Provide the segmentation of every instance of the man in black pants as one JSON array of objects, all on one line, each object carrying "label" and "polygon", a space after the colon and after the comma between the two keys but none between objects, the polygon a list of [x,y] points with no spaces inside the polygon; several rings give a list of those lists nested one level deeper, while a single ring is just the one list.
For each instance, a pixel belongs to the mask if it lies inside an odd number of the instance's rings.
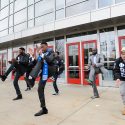
[{"label": "man in black pants", "polygon": [[40,46],[42,50],[42,52],[39,56],[37,60],[37,63],[35,67],[33,68],[32,73],[33,79],[27,79],[27,82],[33,86],[34,84],[34,80],[38,74],[41,69],[42,69],[42,73],[40,75],[40,79],[38,87],[38,94],[40,102],[41,108],[42,108],[39,112],[34,115],[36,116],[40,116],[46,114],[48,114],[48,109],[46,107],[45,99],[44,90],[47,80],[49,77],[54,76],[56,71],[57,71],[57,67],[54,64],[54,53],[52,49],[48,48],[48,44],[45,42],[40,44],[42,45]]},{"label": "man in black pants", "polygon": [[26,72],[27,68],[26,68],[28,65],[29,59],[27,54],[25,54],[25,50],[22,46],[20,49],[19,47],[19,55],[15,58],[17,59],[13,59],[10,61],[8,62],[11,64],[9,68],[5,73],[4,75],[0,75],[2,81],[5,81],[7,77],[12,70],[15,70],[15,77],[13,82],[15,90],[16,90],[17,97],[12,100],[17,100],[22,99],[22,96],[18,83],[19,78]]},{"label": "man in black pants", "polygon": [[36,60],[34,54],[32,55],[28,53],[27,54],[29,57],[29,63],[27,67],[27,71],[26,71],[24,79],[25,79],[27,85],[27,89],[24,91],[28,91],[31,90],[31,86],[27,83],[26,78],[28,78],[30,73],[36,64]]},{"label": "man in black pants", "polygon": [[59,94],[59,90],[57,84],[57,79],[60,74],[64,71],[64,61],[59,54],[59,53],[57,50],[55,53],[55,64],[58,68],[58,69],[55,75],[51,78],[53,81],[53,85],[55,92],[53,95],[58,95]]}]

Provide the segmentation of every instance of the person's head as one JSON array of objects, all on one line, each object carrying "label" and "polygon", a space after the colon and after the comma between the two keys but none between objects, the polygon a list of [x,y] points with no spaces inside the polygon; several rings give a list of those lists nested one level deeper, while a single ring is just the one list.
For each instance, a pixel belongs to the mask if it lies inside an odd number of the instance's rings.
[{"label": "person's head", "polygon": [[97,54],[97,50],[98,49],[94,48],[92,50],[92,55],[96,55]]},{"label": "person's head", "polygon": [[39,45],[41,45],[42,52],[46,52],[48,47],[48,46],[47,42],[43,42]]},{"label": "person's head", "polygon": [[19,54],[21,54],[25,53],[25,49],[22,47],[20,47],[19,50]]},{"label": "person's head", "polygon": [[121,51],[121,57],[124,61],[125,59],[125,47],[123,47]]}]

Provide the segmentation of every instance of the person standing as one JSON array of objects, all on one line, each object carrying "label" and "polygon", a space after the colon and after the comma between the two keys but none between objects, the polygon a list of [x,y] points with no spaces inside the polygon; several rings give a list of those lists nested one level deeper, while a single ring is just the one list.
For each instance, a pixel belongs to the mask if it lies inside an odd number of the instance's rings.
[{"label": "person standing", "polygon": [[122,112],[122,115],[125,115],[125,47],[123,47],[121,51],[121,56],[117,59],[116,60],[114,64],[114,76],[116,77],[114,77],[116,81],[116,85],[119,85],[121,97],[123,102],[124,108]]},{"label": "person standing", "polygon": [[105,74],[109,72],[104,68],[104,59],[103,55],[99,54],[97,54],[97,49],[95,48],[92,49],[92,54],[89,58],[88,66],[90,70],[89,75],[89,79],[87,80],[92,87],[93,89],[94,96],[91,97],[92,99],[99,98],[99,94],[95,83],[96,77],[96,75],[100,73]]},{"label": "person standing", "polygon": [[30,55],[32,54],[27,53],[27,54],[29,57],[29,62],[26,73],[25,72],[25,77],[24,78],[26,82],[27,86],[26,90],[24,91],[28,91],[31,90],[31,86],[27,83],[26,78],[28,78],[30,73],[34,67],[36,63],[36,60],[34,54]]},{"label": "person standing", "polygon": [[19,50],[19,55],[15,58],[17,59],[13,59],[10,61],[8,62],[11,64],[7,71],[3,74],[5,75],[0,75],[2,81],[5,81],[7,77],[10,73],[11,71],[15,70],[15,75],[13,83],[14,87],[16,91],[17,97],[12,100],[17,100],[22,99],[22,96],[18,83],[19,78],[23,75],[24,75],[25,71],[26,73],[27,68],[25,67],[27,67],[29,62],[29,58],[27,54],[25,53],[25,49],[22,47],[20,47]]},{"label": "person standing", "polygon": [[64,71],[64,61],[61,57],[58,51],[56,51],[55,54],[55,64],[58,68],[58,69],[54,76],[53,75],[51,79],[53,80],[53,85],[55,92],[53,95],[58,95],[59,94],[59,90],[57,84],[57,79],[60,74]]}]

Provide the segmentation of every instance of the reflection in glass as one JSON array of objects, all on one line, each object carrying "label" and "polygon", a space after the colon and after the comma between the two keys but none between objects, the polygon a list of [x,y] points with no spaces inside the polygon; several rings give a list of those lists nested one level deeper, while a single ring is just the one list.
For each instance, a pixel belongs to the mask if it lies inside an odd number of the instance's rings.
[{"label": "reflection in glass", "polygon": [[116,54],[115,41],[115,35],[114,31],[107,29],[103,29],[100,34],[100,51],[103,56],[104,56],[105,62],[105,68],[107,68],[109,72],[108,76],[107,76],[102,79],[108,80],[112,80],[114,79],[113,76],[114,78],[113,74],[113,70],[114,62],[116,58]]},{"label": "reflection in glass", "polygon": [[28,8],[28,20],[32,19],[33,17],[34,19],[34,6],[33,5],[29,7]]},{"label": "reflection in glass", "polygon": [[69,52],[68,55],[69,64],[67,65],[69,65],[68,70],[70,79],[71,78],[79,78],[79,68],[78,55],[78,45],[71,45],[70,47],[69,45],[68,52]]},{"label": "reflection in glass", "polygon": [[8,28],[8,17],[0,21],[0,31]]},{"label": "reflection in glass", "polygon": [[64,18],[65,17],[65,13],[64,9],[63,9],[56,11],[56,20],[59,19]]},{"label": "reflection in glass", "polygon": [[85,67],[88,66],[88,62],[90,55],[91,57],[92,52],[92,48],[96,48],[96,44],[95,43],[91,43],[87,42],[89,43],[84,43],[82,48],[83,50],[84,66],[83,68],[84,72],[84,79],[88,79],[89,77],[89,73],[88,68]]},{"label": "reflection in glass", "polygon": [[18,32],[27,28],[27,23],[25,21],[24,23],[14,26],[14,32]]},{"label": "reflection in glass", "polygon": [[125,0],[114,0],[117,2],[115,3],[125,2]]},{"label": "reflection in glass", "polygon": [[6,7],[0,11],[0,20],[8,16],[9,12],[9,6]]}]

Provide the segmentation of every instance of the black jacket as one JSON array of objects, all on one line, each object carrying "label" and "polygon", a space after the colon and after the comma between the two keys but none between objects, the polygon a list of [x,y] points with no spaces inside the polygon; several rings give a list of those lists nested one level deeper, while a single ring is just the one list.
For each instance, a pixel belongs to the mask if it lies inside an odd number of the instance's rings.
[{"label": "black jacket", "polygon": [[114,64],[114,76],[115,80],[118,79],[123,80],[121,81],[125,81],[125,63],[121,57],[117,59],[116,60]]}]

